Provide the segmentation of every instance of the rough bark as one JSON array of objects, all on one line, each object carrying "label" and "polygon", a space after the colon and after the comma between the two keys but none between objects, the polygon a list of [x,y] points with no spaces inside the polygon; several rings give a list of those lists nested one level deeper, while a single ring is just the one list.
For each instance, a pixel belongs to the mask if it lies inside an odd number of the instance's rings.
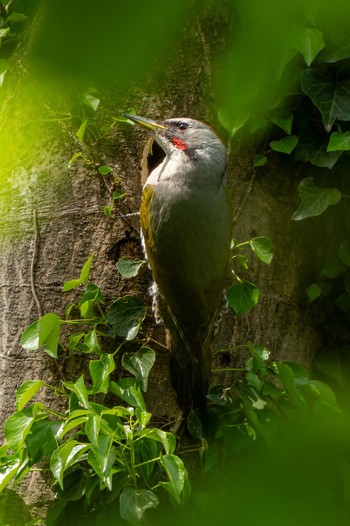
[{"label": "rough bark", "polygon": [[[127,215],[138,211],[141,191],[140,165],[146,138],[142,132],[120,124],[96,147],[96,155],[100,163],[113,167],[115,176],[120,177],[127,195],[112,218],[103,216],[103,206],[110,203],[112,178],[98,176],[95,168],[76,164],[68,170],[67,162],[78,149],[73,125],[58,123],[43,125],[40,135],[41,139],[32,144],[30,156],[21,158],[9,172],[11,191],[6,193],[7,211],[2,217],[0,248],[1,329],[0,334],[0,412],[2,422],[14,409],[14,396],[16,389],[26,379],[42,378],[49,382],[59,382],[61,374],[73,377],[84,368],[85,358],[81,357],[68,365],[67,370],[60,370],[51,358],[41,352],[29,354],[20,347],[20,336],[24,328],[42,313],[51,312],[62,314],[70,296],[61,292],[63,281],[78,275],[83,264],[91,253],[95,255],[91,278],[103,291],[109,301],[127,293],[139,295],[150,306],[147,290],[150,283],[150,273],[145,267],[136,279],[126,281],[118,273],[115,264],[122,255],[142,257],[138,217]],[[303,166],[282,166],[277,160],[255,174],[252,165],[253,152],[248,148],[237,144],[231,151],[228,173],[235,213],[234,236],[241,242],[258,235],[270,236],[275,246],[275,256],[270,268],[252,258],[248,279],[259,286],[261,302],[251,313],[238,317],[228,312],[214,344],[215,349],[237,347],[249,340],[269,347],[275,358],[285,358],[308,364],[321,342],[316,315],[308,306],[304,288],[319,271],[319,260],[310,258],[309,244],[315,233],[318,221],[310,221],[309,227],[291,222],[291,216],[297,205],[297,182],[307,175]],[[127,94],[111,88],[100,91],[102,102],[98,115],[101,122],[107,121],[119,111],[134,106],[140,115],[155,117],[191,116],[208,122],[217,127],[214,73],[215,58],[225,45],[225,28],[213,9],[196,20],[196,25],[190,32],[187,26],[167,62],[142,85],[130,86]],[[170,386],[167,352],[165,348],[164,329],[155,325],[149,312],[141,338],[146,343],[150,337],[158,343],[150,344],[158,352],[148,391],[148,409],[160,417],[172,418],[176,412],[175,396]],[[18,111],[17,120],[21,120],[19,99],[23,85],[29,81],[22,66],[25,56],[21,49],[21,56],[15,58],[16,91],[7,94],[1,116],[2,127],[13,121],[13,112]],[[35,103],[24,99],[23,103],[31,106],[33,115],[39,108],[54,114],[58,109],[38,94]],[[245,355],[242,350],[234,350],[230,359],[235,366],[241,364]],[[39,497],[29,485],[33,500]],[[219,363],[226,362],[219,354]],[[214,381],[224,381],[219,375]]]}]

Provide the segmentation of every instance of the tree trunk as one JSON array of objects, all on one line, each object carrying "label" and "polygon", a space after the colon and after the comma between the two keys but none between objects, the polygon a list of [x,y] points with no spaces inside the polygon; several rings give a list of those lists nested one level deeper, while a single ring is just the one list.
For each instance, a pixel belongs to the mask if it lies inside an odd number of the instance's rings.
[{"label": "tree trunk", "polygon": [[[114,265],[122,255],[142,258],[137,211],[141,195],[140,165],[146,138],[142,132],[119,122],[93,149],[96,163],[113,167],[113,176],[100,176],[94,164],[74,163],[68,168],[68,160],[82,148],[76,137],[76,120],[56,120],[57,116],[70,111],[71,100],[52,101],[41,93],[26,70],[26,58],[31,40],[12,57],[13,68],[3,100],[0,118],[2,133],[9,149],[10,136],[15,143],[1,174],[4,182],[0,191],[1,213],[0,265],[1,321],[0,401],[2,423],[15,407],[15,392],[24,380],[42,378],[48,382],[59,382],[62,376],[75,379],[84,368],[86,357],[76,358],[63,369],[43,352],[27,353],[20,346],[20,336],[26,326],[48,311],[63,315],[65,305],[74,298],[74,293],[62,293],[62,282],[77,277],[90,253],[95,255],[90,279],[101,288],[109,301],[126,294],[134,294],[151,304],[147,291],[152,277],[145,267],[136,279],[128,280],[122,278]],[[306,175],[303,166],[282,166],[278,160],[255,172],[253,166],[253,149],[236,143],[231,149],[228,173],[234,208],[233,236],[240,241],[262,235],[271,237],[275,247],[274,261],[269,267],[252,258],[249,272],[244,276],[260,288],[260,303],[251,312],[237,317],[228,311],[214,345],[215,350],[234,348],[230,356],[232,365],[240,365],[246,356],[239,346],[248,341],[270,347],[274,358],[285,358],[308,364],[321,342],[316,313],[309,308],[304,288],[319,271],[319,260],[310,259],[309,243],[320,223],[310,221],[308,229],[290,220],[297,205],[297,182]],[[157,118],[188,116],[209,122],[224,136],[217,122],[216,56],[226,48],[225,26],[213,5],[195,19],[189,15],[172,51],[146,81],[121,88],[100,89],[101,106],[96,113],[98,124],[111,123],[118,112],[134,107],[139,115]],[[158,354],[147,393],[149,411],[170,419],[176,414],[176,401],[170,383],[163,327],[155,326],[150,309],[137,345],[148,342]],[[126,195],[110,219],[103,214],[104,205],[111,205],[111,192],[114,187],[114,178],[119,178]],[[27,499],[34,501],[43,498],[36,478],[36,490],[29,483]],[[219,352],[215,364],[228,363]],[[229,383],[217,374],[212,381]]]}]

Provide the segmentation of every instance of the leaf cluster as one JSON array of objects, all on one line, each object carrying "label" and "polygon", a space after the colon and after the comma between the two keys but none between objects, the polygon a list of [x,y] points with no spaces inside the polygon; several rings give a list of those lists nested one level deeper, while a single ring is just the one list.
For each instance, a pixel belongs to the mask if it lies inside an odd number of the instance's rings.
[{"label": "leaf cluster", "polygon": [[[77,279],[67,281],[62,288],[65,292],[88,283],[77,304],[69,304],[64,320],[54,313],[47,313],[27,328],[22,335],[21,343],[26,350],[32,352],[41,348],[53,358],[61,357],[62,353],[91,355],[88,375],[83,374],[75,381],[62,380],[59,386],[48,384],[42,380],[28,380],[21,385],[16,394],[16,411],[7,420],[4,427],[5,442],[0,449],[0,491],[10,483],[17,485],[29,471],[40,470],[49,473],[57,493],[57,500],[48,513],[46,525],[66,524],[73,509],[78,509],[99,524],[103,524],[107,516],[114,515],[132,524],[139,523],[147,509],[157,507],[165,491],[177,506],[183,505],[189,494],[188,476],[182,460],[175,454],[176,440],[174,435],[150,424],[151,415],[147,410],[143,394],[147,390],[148,376],[155,360],[155,351],[145,346],[134,352],[124,352],[121,361],[123,371],[132,375],[115,380],[116,356],[125,342],[135,338],[146,313],[146,306],[135,297],[126,296],[113,302],[106,314],[103,294],[97,286],[88,282],[92,256],[90,256]],[[59,399],[62,410],[53,409],[37,400],[41,390],[49,390]],[[104,352],[102,342],[106,338],[113,341],[121,340],[114,352]],[[77,330],[64,339],[61,328],[67,324]],[[79,313],[79,318],[73,317],[73,312]]]}]

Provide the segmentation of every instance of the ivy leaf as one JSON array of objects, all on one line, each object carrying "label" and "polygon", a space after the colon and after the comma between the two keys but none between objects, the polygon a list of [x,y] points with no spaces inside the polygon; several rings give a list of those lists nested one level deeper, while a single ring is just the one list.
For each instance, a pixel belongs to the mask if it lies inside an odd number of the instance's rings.
[{"label": "ivy leaf", "polygon": [[80,277],[77,279],[70,280],[64,283],[63,287],[63,291],[66,292],[71,290],[83,284],[89,279],[89,275],[91,266],[93,259],[93,255],[92,253],[84,265],[81,271]]},{"label": "ivy leaf", "polygon": [[337,204],[341,198],[341,192],[335,188],[320,188],[314,185],[312,176],[301,181],[298,187],[302,202],[299,208],[291,218],[296,221],[310,217],[317,216],[323,213],[328,207],[328,206]]},{"label": "ivy leaf", "polygon": [[345,151],[350,150],[350,132],[341,133],[335,132],[333,132],[330,137],[330,139],[327,147],[327,151],[339,151],[337,150]]},{"label": "ivy leaf", "polygon": [[312,284],[310,284],[306,289],[307,295],[310,303],[314,301],[321,296],[322,290],[320,286],[318,284],[314,283]]},{"label": "ivy leaf", "polygon": [[314,165],[320,167],[325,167],[331,170],[342,154],[342,151],[327,151],[328,144],[328,140],[322,140],[315,138],[305,136],[298,144],[295,154],[295,159],[304,162],[309,162]]},{"label": "ivy leaf", "polygon": [[231,140],[239,129],[243,127],[249,118],[250,115],[249,112],[244,112],[241,114],[234,117],[230,116],[226,114],[224,109],[220,109],[218,112],[218,120],[223,127],[228,133]]},{"label": "ivy leaf", "polygon": [[158,428],[147,428],[138,435],[143,438],[148,438],[155,441],[160,442],[163,446],[167,454],[171,454],[175,451],[176,445],[176,438],[172,433],[164,431]]},{"label": "ivy leaf", "polygon": [[83,407],[86,408],[88,407],[88,392],[84,382],[84,375],[82,374],[75,383],[74,383],[70,381],[63,382],[63,385],[68,389],[74,393]]},{"label": "ivy leaf", "polygon": [[115,369],[115,364],[114,359],[112,354],[102,353],[100,360],[91,360],[89,363],[89,368],[93,383],[92,393],[96,393],[101,392],[106,394],[108,390],[109,379],[110,375]]},{"label": "ivy leaf", "polygon": [[97,444],[93,444],[89,452],[88,457],[88,461],[95,471],[100,478],[107,483],[107,487],[111,489],[110,477],[110,473],[116,458],[116,449],[113,445],[113,440],[112,436],[100,436],[98,439]]},{"label": "ivy leaf", "polygon": [[138,383],[135,378],[128,377],[121,379],[117,382],[110,382],[109,387],[110,392],[111,392],[132,406],[141,409],[141,411],[146,411],[146,406]]},{"label": "ivy leaf", "polygon": [[347,239],[343,239],[340,244],[339,247],[339,257],[340,259],[345,265],[350,266],[350,244],[348,240]]},{"label": "ivy leaf", "polygon": [[124,353],[122,360],[122,364],[125,369],[135,376],[136,380],[140,383],[141,389],[145,392],[147,391],[147,387],[148,379],[149,372],[153,365],[155,360],[155,352],[151,349],[143,346],[140,350],[134,353]]},{"label": "ivy leaf", "polygon": [[94,111],[96,111],[99,105],[100,101],[101,100],[92,94],[98,90],[92,90],[92,89],[85,92],[81,95],[81,102],[85,105],[87,106]]},{"label": "ivy leaf", "polygon": [[229,289],[226,294],[229,306],[239,315],[250,310],[257,304],[259,297],[259,291],[257,287],[253,284],[247,281],[242,281]]},{"label": "ivy leaf", "polygon": [[98,168],[99,173],[102,175],[107,175],[113,171],[113,170],[110,166],[104,165]]},{"label": "ivy leaf", "polygon": [[135,338],[139,331],[142,322],[146,315],[147,309],[144,303],[134,296],[127,295],[120,298],[113,302],[107,316],[107,320],[111,327],[109,333],[113,338],[118,336],[127,340],[131,340]]},{"label": "ivy leaf", "polygon": [[188,483],[187,476],[187,472],[182,460],[177,456],[173,454],[168,454],[160,456],[160,462],[166,472],[170,482],[160,482],[159,484],[163,486],[179,505],[183,503],[182,492],[184,491],[186,483]]},{"label": "ivy leaf", "polygon": [[330,278],[334,278],[336,277],[346,270],[346,267],[342,261],[337,257],[329,257],[331,258],[327,258],[323,265],[321,273],[321,275]]},{"label": "ivy leaf", "polygon": [[282,153],[290,154],[298,144],[298,138],[294,135],[290,135],[279,140],[275,140],[270,142],[270,147],[274,150],[279,152]]},{"label": "ivy leaf", "polygon": [[45,383],[43,380],[29,380],[24,382],[16,392],[16,406],[17,410],[21,410],[35,395]]},{"label": "ivy leaf", "polygon": [[343,121],[350,121],[350,80],[340,80],[334,79],[314,68],[304,70],[301,79],[301,86],[303,91],[312,101],[319,110],[321,114],[326,131],[329,132],[336,119]]},{"label": "ivy leaf", "polygon": [[289,135],[290,135],[292,127],[293,119],[293,114],[290,112],[286,111],[282,111],[272,115],[269,119],[271,122],[275,124],[281,128]]},{"label": "ivy leaf", "polygon": [[158,506],[159,502],[158,498],[153,491],[145,489],[136,489],[130,486],[125,486],[120,495],[120,514],[121,518],[134,525],[140,524],[146,510],[150,508],[155,508]]},{"label": "ivy leaf", "polygon": [[84,120],[86,121],[83,121],[76,133],[77,134],[75,134],[81,144],[84,145],[84,138],[86,130],[87,124],[88,124],[88,120]]},{"label": "ivy leaf", "polygon": [[53,313],[48,313],[32,324],[24,331],[21,337],[21,344],[25,350],[30,351],[38,350],[42,345],[45,352],[54,358],[57,358],[57,352],[59,341],[59,335],[62,321],[59,316]]},{"label": "ivy leaf", "polygon": [[262,236],[251,239],[249,242],[250,246],[259,259],[268,265],[270,264],[273,257],[273,247],[271,239],[267,237]]},{"label": "ivy leaf", "polygon": [[350,57],[350,45],[348,40],[338,43],[329,45],[322,53],[319,58],[320,61],[326,63],[333,63]]},{"label": "ivy leaf", "polygon": [[319,30],[315,28],[302,28],[293,43],[294,47],[301,52],[307,65],[310,66],[314,59],[321,50],[325,47],[325,43],[323,37],[323,33]]},{"label": "ivy leaf", "polygon": [[8,417],[4,425],[4,434],[7,442],[9,446],[13,451],[20,450],[35,420],[36,412],[37,414],[38,409],[32,406],[19,411],[15,412]]},{"label": "ivy leaf", "polygon": [[59,484],[63,491],[63,484],[64,472],[73,464],[82,458],[91,447],[89,444],[81,444],[74,440],[70,440],[63,444],[56,449],[53,453],[50,460],[50,468],[54,477]]},{"label": "ivy leaf", "polygon": [[118,270],[120,273],[124,278],[128,278],[135,277],[138,273],[141,267],[145,262],[144,260],[133,259],[131,258],[124,257],[120,258],[116,265]]}]

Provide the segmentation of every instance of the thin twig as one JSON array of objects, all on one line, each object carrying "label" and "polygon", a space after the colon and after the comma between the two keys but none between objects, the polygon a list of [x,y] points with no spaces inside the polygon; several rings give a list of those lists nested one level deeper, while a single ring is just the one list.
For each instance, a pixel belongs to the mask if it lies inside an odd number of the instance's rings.
[{"label": "thin twig", "polygon": [[256,175],[256,174],[255,170],[254,170],[251,178],[249,183],[247,191],[246,191],[241,203],[237,210],[237,211],[233,219],[233,223],[234,225],[238,218],[238,217],[242,211],[250,193],[252,189]]},{"label": "thin twig", "polygon": [[33,226],[34,232],[33,251],[30,269],[31,292],[35,302],[37,309],[39,318],[43,317],[42,316],[42,308],[40,302],[36,293],[35,282],[35,266],[38,252],[39,236],[39,228],[36,208],[33,211]]}]

